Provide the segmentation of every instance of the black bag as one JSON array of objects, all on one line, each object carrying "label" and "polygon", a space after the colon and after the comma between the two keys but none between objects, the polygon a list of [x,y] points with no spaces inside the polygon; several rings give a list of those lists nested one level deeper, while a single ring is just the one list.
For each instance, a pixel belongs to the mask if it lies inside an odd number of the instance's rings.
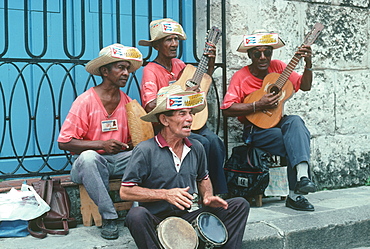
[{"label": "black bag", "polygon": [[[69,197],[65,189],[61,186],[60,179],[52,179],[48,177],[46,179],[42,179],[39,181],[32,184],[35,190],[45,201],[50,207],[50,211],[43,215],[33,220],[29,221],[28,229],[31,235],[38,238],[46,238],[47,233],[52,234],[67,235],[69,232],[69,228],[73,228],[77,226],[77,222],[73,217],[69,217],[70,207],[70,202]],[[59,229],[61,230],[54,230]]]},{"label": "black bag", "polygon": [[248,144],[235,147],[232,150],[232,154],[229,159],[226,160],[224,168],[229,194],[236,196],[247,198],[253,197],[257,195],[263,194],[269,183],[269,167],[273,166],[274,160],[270,154],[260,149]]}]

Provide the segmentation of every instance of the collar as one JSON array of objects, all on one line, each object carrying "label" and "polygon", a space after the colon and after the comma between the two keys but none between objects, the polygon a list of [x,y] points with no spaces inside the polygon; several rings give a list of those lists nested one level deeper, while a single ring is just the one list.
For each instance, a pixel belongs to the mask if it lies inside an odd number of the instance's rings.
[{"label": "collar", "polygon": [[[157,142],[158,146],[162,148],[167,147],[169,147],[168,143],[166,141],[161,134],[162,133],[158,133],[155,137],[155,141]],[[184,142],[186,146],[191,147],[192,145],[192,144],[188,138],[187,137],[183,139]]]}]

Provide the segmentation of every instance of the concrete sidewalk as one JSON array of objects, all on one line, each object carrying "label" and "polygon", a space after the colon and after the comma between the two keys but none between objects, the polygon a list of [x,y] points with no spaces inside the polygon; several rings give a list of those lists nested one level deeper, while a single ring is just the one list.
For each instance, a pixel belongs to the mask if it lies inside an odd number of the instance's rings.
[{"label": "concrete sidewalk", "polygon": [[[263,198],[263,207],[252,207],[243,239],[243,248],[266,249],[284,248],[295,249],[311,248],[316,249],[324,248],[337,249],[370,248],[370,186],[327,191],[322,191],[308,195],[308,199],[315,207],[316,211],[312,212],[296,211],[285,207],[285,202],[276,197]],[[49,235],[44,239],[37,239],[30,236],[19,238],[0,238],[0,248],[66,248],[81,249],[92,248],[96,249],[103,248],[125,248],[132,249],[137,248],[127,228],[121,222],[119,239],[111,241],[100,238],[100,229],[96,227],[86,227],[82,225],[70,230],[70,234],[66,236]]]}]

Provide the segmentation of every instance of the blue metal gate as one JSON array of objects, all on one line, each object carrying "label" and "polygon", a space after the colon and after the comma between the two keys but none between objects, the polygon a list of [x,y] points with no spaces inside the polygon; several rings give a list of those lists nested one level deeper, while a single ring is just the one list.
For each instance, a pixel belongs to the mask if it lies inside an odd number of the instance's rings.
[{"label": "blue metal gate", "polygon": [[[58,149],[56,140],[61,126],[75,97],[91,87],[100,83],[100,78],[90,75],[85,71],[84,66],[88,61],[96,57],[101,48],[116,42],[129,46],[138,46],[146,60],[155,59],[151,48],[136,45],[140,39],[149,39],[149,32],[148,28],[150,20],[170,17],[182,23],[189,38],[187,42],[181,45],[179,55],[185,62],[195,64],[199,61],[196,48],[197,30],[198,32],[196,9],[199,5],[196,0],[37,0],[0,0],[0,178],[12,178],[50,174],[61,174],[69,172],[71,163],[69,154]],[[142,69],[139,69],[130,79],[124,90],[132,99],[139,99],[139,87]],[[207,19],[204,33],[210,25],[210,1],[206,1],[205,10]],[[225,62],[217,65],[225,71]],[[223,14],[225,3],[221,0]]]}]

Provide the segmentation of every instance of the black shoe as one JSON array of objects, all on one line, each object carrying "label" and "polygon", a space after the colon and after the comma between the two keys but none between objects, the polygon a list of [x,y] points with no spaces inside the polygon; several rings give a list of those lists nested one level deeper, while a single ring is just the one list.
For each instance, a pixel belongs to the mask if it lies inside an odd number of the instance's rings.
[{"label": "black shoe", "polygon": [[296,210],[303,211],[313,211],[315,210],[313,205],[304,197],[302,196],[298,196],[295,201],[288,196],[288,197],[286,200],[286,207],[288,207]]},{"label": "black shoe", "polygon": [[116,239],[120,236],[119,235],[117,223],[117,219],[103,219],[102,224],[101,237],[103,237],[105,239],[109,239],[111,240]]},{"label": "black shoe", "polygon": [[314,183],[309,179],[306,177],[301,177],[300,181],[297,182],[295,188],[294,193],[296,194],[303,195],[307,195],[310,191],[311,193],[316,191],[316,187]]}]

